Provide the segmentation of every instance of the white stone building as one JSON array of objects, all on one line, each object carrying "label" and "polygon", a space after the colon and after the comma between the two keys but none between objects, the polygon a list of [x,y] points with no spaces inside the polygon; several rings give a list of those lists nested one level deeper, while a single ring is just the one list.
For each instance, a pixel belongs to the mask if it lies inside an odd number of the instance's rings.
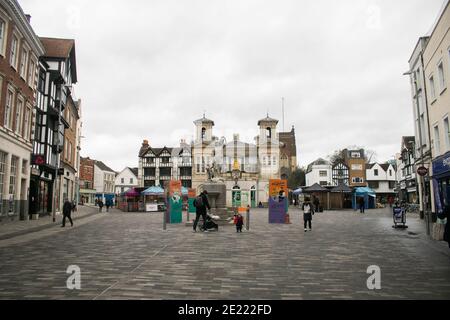
[{"label": "white stone building", "polygon": [[318,184],[322,186],[330,186],[333,184],[332,179],[332,166],[329,161],[320,158],[308,165],[306,173],[306,186],[309,187],[315,185],[313,184]]},{"label": "white stone building", "polygon": [[126,167],[121,172],[116,175],[115,180],[115,194],[117,195],[126,192],[131,189],[139,186],[138,179],[138,168],[134,168]]},{"label": "white stone building", "polygon": [[115,193],[115,180],[116,172],[110,168],[100,161],[95,161],[94,168],[94,188],[96,191],[96,198],[103,201],[103,203],[106,203],[106,200],[113,200],[115,196],[114,191]]},{"label": "white stone building", "polygon": [[372,164],[367,164],[366,169],[366,179],[368,183],[368,187],[376,192],[378,202],[388,202],[389,198],[395,199],[396,195],[396,191],[395,191],[397,179],[396,168],[392,164],[388,163],[384,164],[374,163]]}]

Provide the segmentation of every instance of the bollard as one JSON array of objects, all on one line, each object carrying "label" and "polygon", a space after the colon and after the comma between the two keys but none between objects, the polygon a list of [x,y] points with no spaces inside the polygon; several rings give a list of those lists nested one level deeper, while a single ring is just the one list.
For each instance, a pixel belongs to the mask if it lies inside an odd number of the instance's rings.
[{"label": "bollard", "polygon": [[248,232],[250,228],[250,207],[247,207],[246,216],[246,228]]},{"label": "bollard", "polygon": [[164,211],[162,217],[163,215],[163,230],[166,230],[167,229],[167,225],[166,218],[167,211]]}]

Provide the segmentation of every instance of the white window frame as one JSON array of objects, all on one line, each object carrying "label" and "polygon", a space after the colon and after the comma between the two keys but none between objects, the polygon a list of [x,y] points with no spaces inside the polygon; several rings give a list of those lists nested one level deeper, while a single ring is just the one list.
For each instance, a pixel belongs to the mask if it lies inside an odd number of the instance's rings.
[{"label": "white window frame", "polygon": [[444,134],[446,151],[449,151],[450,149],[450,120],[448,115],[446,115],[443,120],[444,126]]},{"label": "white window frame", "polygon": [[19,72],[22,79],[25,81],[27,80],[27,72],[28,64],[30,53],[30,49],[24,44],[21,49]]},{"label": "white window frame", "polygon": [[31,141],[31,136],[30,138],[31,132],[31,127],[32,123],[31,122],[32,112],[32,108],[30,104],[26,102],[25,106],[25,110],[23,124],[23,138],[27,141]]},{"label": "white window frame", "polygon": [[0,55],[4,57],[5,57],[6,46],[7,42],[7,30],[8,24],[7,19],[5,19],[1,13],[0,11],[0,25],[3,24],[3,26],[0,31]]},{"label": "white window frame", "polygon": [[430,99],[432,103],[436,100],[436,89],[435,85],[434,76],[435,75],[431,74],[428,79],[429,79],[430,91]]},{"label": "white window frame", "polygon": [[439,156],[441,154],[440,141],[440,133],[439,126],[437,123],[433,128],[434,140],[435,156]]},{"label": "white window frame", "polygon": [[12,122],[15,98],[15,91],[13,88],[9,87],[7,89],[6,95],[5,110],[4,123],[4,127],[10,130],[12,130]]},{"label": "white window frame", "polygon": [[33,89],[34,89],[35,85],[36,74],[37,66],[37,61],[32,55],[29,60],[29,65],[27,75],[27,79],[26,79],[29,86]]},{"label": "white window frame", "polygon": [[[20,42],[19,38],[16,33],[13,33],[13,35],[11,41],[10,53],[10,57],[9,61],[11,66],[17,71],[18,67],[18,60],[19,56],[18,52],[20,47]],[[16,45],[15,47],[13,46],[14,42],[15,41],[16,41]],[[15,50],[12,49],[15,48]],[[14,56],[13,54],[14,51]]]},{"label": "white window frame", "polygon": [[439,85],[440,89],[440,96],[444,92],[447,87],[446,84],[445,71],[444,67],[443,60],[440,60],[437,65]]},{"label": "white window frame", "polygon": [[19,95],[18,95],[16,104],[15,113],[15,122],[14,129],[15,133],[21,136],[22,134],[22,128],[24,115],[24,111],[25,103],[23,98]]}]

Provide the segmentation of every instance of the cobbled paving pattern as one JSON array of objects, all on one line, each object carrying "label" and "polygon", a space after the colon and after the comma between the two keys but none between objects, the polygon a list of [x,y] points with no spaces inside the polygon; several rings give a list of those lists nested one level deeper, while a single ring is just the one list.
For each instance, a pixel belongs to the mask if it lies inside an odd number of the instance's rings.
[{"label": "cobbled paving pattern", "polygon": [[[232,225],[224,227],[217,233],[192,233],[192,229],[181,225],[169,225],[166,231],[162,231],[162,214],[111,212],[77,227],[59,232],[44,230],[30,242],[17,244],[13,239],[0,241],[0,299],[238,299],[450,299],[450,250],[446,243],[426,239],[424,223],[415,216],[409,217],[407,230],[393,230],[391,216],[388,210],[373,210],[364,215],[351,211],[334,211],[315,214],[313,222],[313,232],[304,233],[301,213],[297,210],[291,210],[291,225],[268,225],[268,210],[252,210],[251,230],[238,235]],[[81,290],[67,290],[67,267],[74,264],[81,268]],[[367,287],[367,268],[374,264],[381,268],[381,290],[370,291]]]}]

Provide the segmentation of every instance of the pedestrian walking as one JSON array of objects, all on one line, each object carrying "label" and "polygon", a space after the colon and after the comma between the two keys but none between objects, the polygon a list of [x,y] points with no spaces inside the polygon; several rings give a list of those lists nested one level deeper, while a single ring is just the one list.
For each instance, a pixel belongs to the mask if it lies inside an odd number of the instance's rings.
[{"label": "pedestrian walking", "polygon": [[236,230],[237,233],[242,233],[242,229],[244,222],[244,221],[243,217],[239,212],[236,216],[235,220]]},{"label": "pedestrian walking", "polygon": [[206,228],[207,210],[210,210],[211,208],[207,197],[208,193],[205,189],[194,201],[194,205],[196,209],[196,218],[194,222],[193,228],[193,232],[197,232],[197,226],[201,216],[203,219],[203,225],[200,231],[207,232]]},{"label": "pedestrian walking", "polygon": [[103,212],[102,211],[104,204],[102,200],[98,200],[99,212]]},{"label": "pedestrian walking", "polygon": [[63,215],[62,228],[66,227],[65,226],[66,218],[68,218],[70,222],[72,227],[73,227],[73,222],[71,216],[72,209],[73,207],[71,202],[67,199],[66,198],[63,207]]},{"label": "pedestrian walking", "polygon": [[308,227],[309,225],[309,231],[312,231],[312,217],[314,214],[314,208],[312,203],[311,203],[309,198],[306,198],[304,203],[302,207],[302,209],[304,213],[304,231],[307,232],[308,230],[307,226]]},{"label": "pedestrian walking", "polygon": [[320,201],[318,197],[314,196],[314,211],[316,212],[320,212]]},{"label": "pedestrian walking", "polygon": [[364,214],[365,212],[365,202],[364,197],[359,197],[358,202],[359,207],[360,211],[360,213]]},{"label": "pedestrian walking", "polygon": [[450,206],[446,205],[444,208],[442,213],[438,216],[439,218],[439,219],[443,220],[447,219],[446,224],[444,232],[444,241],[446,241],[449,245],[449,249],[450,247],[450,225],[449,221],[450,217]]},{"label": "pedestrian walking", "polygon": [[106,209],[108,213],[109,211],[110,206],[111,208],[111,200],[106,200]]}]

